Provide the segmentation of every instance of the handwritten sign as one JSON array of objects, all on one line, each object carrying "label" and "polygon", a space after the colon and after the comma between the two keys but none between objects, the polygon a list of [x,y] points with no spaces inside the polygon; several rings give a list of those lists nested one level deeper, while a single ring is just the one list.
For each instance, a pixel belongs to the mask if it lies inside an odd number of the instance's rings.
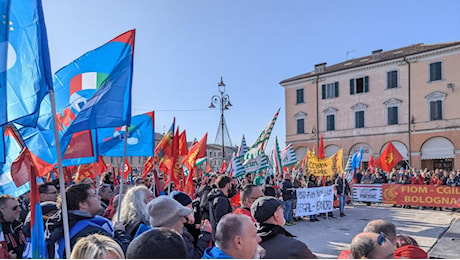
[{"label": "handwritten sign", "polygon": [[333,211],[334,186],[325,186],[327,187],[313,188],[305,188],[296,190],[297,200],[296,212],[295,217],[311,215]]}]

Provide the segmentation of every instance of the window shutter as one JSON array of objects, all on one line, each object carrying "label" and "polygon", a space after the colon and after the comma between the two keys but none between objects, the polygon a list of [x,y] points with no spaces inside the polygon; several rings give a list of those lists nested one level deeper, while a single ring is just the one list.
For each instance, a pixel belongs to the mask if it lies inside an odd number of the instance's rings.
[{"label": "window shutter", "polygon": [[350,95],[353,95],[354,93],[354,82],[355,80],[354,79],[350,79]]},{"label": "window shutter", "polygon": [[435,77],[435,65],[436,64],[432,63],[430,65],[430,81],[434,81]]},{"label": "window shutter", "polygon": [[322,86],[322,99],[326,99],[326,86],[324,83]]},{"label": "window shutter", "polygon": [[391,78],[392,74],[391,71],[389,72],[387,72],[387,89],[392,87],[391,84]]},{"label": "window shutter", "polygon": [[370,77],[366,76],[364,78],[364,92],[369,92],[369,78]]},{"label": "window shutter", "polygon": [[338,97],[339,95],[339,83],[337,82],[335,82],[335,97]]},{"label": "window shutter", "polygon": [[441,120],[443,119],[443,115],[441,114],[443,114],[442,107],[442,101],[437,101],[437,105],[436,103],[437,109],[437,115],[438,113],[437,119]]},{"label": "window shutter", "polygon": [[430,102],[430,118],[431,122],[433,120],[435,120],[435,113],[436,113],[435,109],[436,111],[435,106],[435,102],[431,101],[433,102]]}]

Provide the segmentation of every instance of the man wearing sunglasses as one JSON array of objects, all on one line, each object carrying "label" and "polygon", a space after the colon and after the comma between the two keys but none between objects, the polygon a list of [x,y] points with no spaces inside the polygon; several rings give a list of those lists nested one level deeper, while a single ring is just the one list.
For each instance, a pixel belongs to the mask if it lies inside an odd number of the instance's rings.
[{"label": "man wearing sunglasses", "polygon": [[18,200],[10,195],[0,195],[0,218],[1,226],[5,240],[7,245],[8,251],[12,258],[21,258],[23,253],[26,240],[22,230],[23,225],[18,219],[20,215],[21,211]]},{"label": "man wearing sunglasses", "polygon": [[384,233],[380,233],[362,232],[354,237],[351,243],[351,258],[356,259],[390,259],[394,258],[395,247],[394,246]]}]

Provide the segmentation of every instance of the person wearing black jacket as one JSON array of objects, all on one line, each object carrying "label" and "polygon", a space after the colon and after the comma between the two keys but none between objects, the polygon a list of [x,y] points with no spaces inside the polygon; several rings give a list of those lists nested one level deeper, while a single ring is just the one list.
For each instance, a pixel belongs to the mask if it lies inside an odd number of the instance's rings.
[{"label": "person wearing black jacket", "polygon": [[232,207],[228,198],[228,196],[232,187],[232,178],[226,175],[222,175],[217,178],[216,183],[217,188],[210,191],[208,195],[209,213],[209,220],[211,224],[212,228],[213,241],[215,241],[215,231],[218,223],[223,216],[229,213],[232,213]]},{"label": "person wearing black jacket", "polygon": [[291,176],[288,172],[284,174],[284,180],[281,184],[281,188],[282,198],[284,202],[284,216],[286,223],[286,225],[290,225],[295,224],[292,222],[292,218],[293,204],[295,197],[295,190],[291,181]]},{"label": "person wearing black jacket", "polygon": [[350,194],[350,187],[348,182],[346,178],[343,177],[343,173],[340,173],[336,180],[335,184],[337,189],[337,193],[339,198],[340,217],[342,217],[346,216],[344,212],[345,205],[346,201],[346,197]]},{"label": "person wearing black jacket", "polygon": [[[120,245],[125,253],[131,237],[124,232],[124,227],[122,223],[117,223],[114,230],[111,221],[103,217],[97,215],[101,209],[100,201],[92,185],[80,183],[68,187],[66,190],[66,198],[68,213],[69,227],[70,233],[74,229],[76,233],[70,238],[70,244],[71,250],[79,238],[92,234],[97,233],[111,237]],[[47,220],[45,227],[45,237],[48,247],[48,253],[50,258],[65,258],[65,251],[63,245],[64,231],[61,210]],[[62,203],[60,195],[57,202],[60,209],[61,209]]]},{"label": "person wearing black jacket", "polygon": [[[196,240],[192,234],[196,232],[194,215],[193,212],[187,218],[187,222],[184,226],[182,236],[186,246],[187,250],[187,254],[189,259],[198,259],[202,258],[205,249],[209,246],[212,239],[211,231],[211,226],[208,220],[203,220],[198,231],[200,234]],[[170,196],[182,205],[189,208],[189,209],[193,210],[192,205],[192,200],[185,192],[175,191],[170,194]]]},{"label": "person wearing black jacket", "polygon": [[9,258],[17,258],[21,259],[24,248],[26,243],[26,239],[22,230],[23,226],[22,222],[18,220],[20,220],[21,208],[18,199],[15,198],[9,195],[3,194],[5,195],[0,195],[0,227],[3,232],[4,239],[6,243],[8,254],[9,252]]},{"label": "person wearing black jacket", "polygon": [[259,245],[264,249],[259,251],[260,257],[264,259],[285,259],[289,258],[304,259],[314,259],[318,257],[313,254],[306,244],[295,238],[296,237],[282,227],[285,223],[283,211],[283,203],[279,199],[269,196],[265,196],[257,199],[251,206],[251,213],[256,221],[257,229],[257,233],[262,240]]}]

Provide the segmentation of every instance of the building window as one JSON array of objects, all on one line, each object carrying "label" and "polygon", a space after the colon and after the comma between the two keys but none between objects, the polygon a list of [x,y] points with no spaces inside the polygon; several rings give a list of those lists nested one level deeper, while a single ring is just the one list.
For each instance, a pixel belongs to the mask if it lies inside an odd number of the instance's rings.
[{"label": "building window", "polygon": [[335,115],[331,114],[332,115],[327,115],[326,118],[326,130],[329,131],[334,131],[335,129]]},{"label": "building window", "polygon": [[436,101],[431,101],[430,104],[430,120],[432,121],[437,120],[441,120],[443,119],[442,106],[442,101],[440,100]]},{"label": "building window", "polygon": [[339,83],[337,82],[333,83],[325,84],[322,85],[322,99],[327,99],[334,98],[339,96]]},{"label": "building window", "polygon": [[387,89],[396,88],[398,87],[398,73],[395,69],[395,71],[391,71],[387,72]]},{"label": "building window", "polygon": [[440,62],[437,62],[429,64],[429,75],[430,79],[429,80],[430,82],[433,81],[441,80],[442,78],[442,63]]},{"label": "building window", "polygon": [[297,119],[297,134],[304,134],[305,132],[305,119]]},{"label": "building window", "polygon": [[297,89],[296,92],[296,104],[304,103],[304,92],[303,88],[301,89]]},{"label": "building window", "polygon": [[356,111],[355,114],[355,128],[364,128],[364,111]]},{"label": "building window", "polygon": [[397,125],[398,123],[398,107],[396,106],[392,107],[388,107],[387,109],[388,119],[388,125]]},{"label": "building window", "polygon": [[369,92],[369,77],[367,76],[359,78],[351,79],[350,80],[350,95],[352,95],[360,93],[364,93]]}]

